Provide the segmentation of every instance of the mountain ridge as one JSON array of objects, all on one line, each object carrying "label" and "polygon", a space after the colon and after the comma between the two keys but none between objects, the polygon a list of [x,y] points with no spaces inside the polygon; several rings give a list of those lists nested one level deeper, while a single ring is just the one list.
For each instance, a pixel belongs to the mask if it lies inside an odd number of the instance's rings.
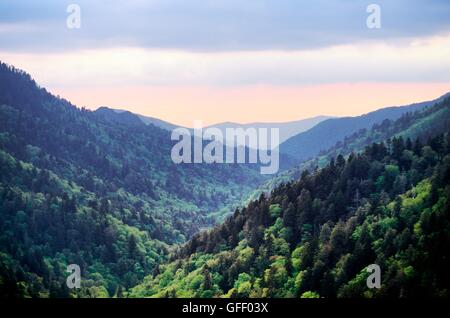
[{"label": "mountain ridge", "polygon": [[153,124],[153,125],[166,130],[171,131],[175,128],[179,127],[179,126],[155,117],[147,116],[131,112],[131,111],[120,109],[111,108],[106,106],[100,106],[93,112],[97,112],[105,114],[108,112],[116,113],[122,115],[133,115],[140,119],[140,121],[147,125],[149,124]]},{"label": "mountain ridge", "polygon": [[[225,128],[244,128],[242,129],[251,128],[278,128],[280,132],[280,143],[281,143],[290,138],[313,127],[324,120],[330,119],[336,117],[323,115],[319,115],[312,117],[303,119],[284,122],[255,122],[243,124],[229,121],[214,124],[204,127],[205,129],[210,128],[219,128],[225,137]],[[179,126],[157,118],[134,113],[128,110],[111,108],[106,106],[101,106],[93,112],[105,114],[106,116],[109,112],[109,116],[116,117],[116,120],[120,120],[121,115],[129,117],[133,115],[140,119],[145,124],[151,124],[169,131],[179,127],[186,128],[191,131],[194,128]],[[114,114],[119,114],[119,116],[114,116]]]},{"label": "mountain ridge", "polygon": [[361,129],[370,129],[372,125],[379,123],[386,119],[390,119],[394,120],[398,118],[404,113],[422,109],[427,107],[450,96],[450,92],[443,95],[431,101],[420,102],[402,106],[394,106],[381,108],[375,111],[358,116],[350,117],[344,117],[328,119],[318,124],[310,129],[291,138],[280,145],[280,152],[286,154],[300,162],[306,159],[316,156],[319,152],[328,148],[338,141],[343,139],[347,136]]},{"label": "mountain ridge", "polygon": [[311,117],[298,120],[283,122],[253,122],[244,124],[232,122],[225,122],[214,124],[207,127],[211,127],[220,129],[225,136],[225,129],[228,128],[244,128],[242,129],[251,128],[279,128],[279,142],[280,144],[292,137],[300,133],[308,130],[323,121],[335,117],[322,115]]}]

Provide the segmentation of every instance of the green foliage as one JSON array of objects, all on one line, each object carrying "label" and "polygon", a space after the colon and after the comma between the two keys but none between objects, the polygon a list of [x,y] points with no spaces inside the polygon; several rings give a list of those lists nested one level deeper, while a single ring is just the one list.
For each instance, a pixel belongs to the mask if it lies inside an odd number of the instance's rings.
[{"label": "green foliage", "polygon": [[304,292],[301,296],[301,298],[320,298],[320,295],[318,293],[309,291]]},{"label": "green foliage", "polygon": [[270,216],[273,218],[277,218],[279,217],[281,212],[281,208],[279,204],[273,204],[275,205],[271,205],[269,209]]},{"label": "green foliage", "polygon": [[[168,254],[166,244],[183,243],[201,229],[212,226],[216,221],[215,213],[238,203],[262,178],[255,167],[243,165],[187,165],[182,168],[172,162],[170,155],[172,143],[169,132],[152,125],[146,125],[136,116],[130,113],[117,114],[112,111],[89,111],[79,108],[39,87],[29,75],[0,62],[0,226],[1,284],[7,284],[0,296],[55,297],[81,296],[86,297],[116,296],[119,292],[126,296],[126,290],[142,281],[143,277],[152,273]],[[83,290],[69,292],[65,286],[66,266],[72,263],[79,264],[82,269]]]},{"label": "green foliage", "polygon": [[[362,153],[332,160],[327,166],[311,174],[304,174],[299,181],[281,185],[273,191],[269,197],[262,196],[212,230],[194,236],[193,240],[174,253],[172,262],[162,267],[169,269],[176,265],[182,274],[171,281],[170,286],[184,295],[192,296],[205,295],[203,288],[205,279],[199,274],[206,265],[216,283],[209,290],[214,297],[299,297],[306,298],[329,297],[441,297],[450,295],[448,273],[450,254],[450,211],[450,134],[443,134],[431,139],[424,145],[416,143],[419,150],[408,152],[409,163],[402,162],[408,144],[399,139],[389,140],[389,146],[383,143],[369,145]],[[133,289],[130,296],[164,296],[168,289],[156,285],[163,275],[148,276],[144,282]],[[374,263],[381,267],[381,289],[369,289],[366,282],[368,275],[367,266]],[[404,190],[394,186],[401,175],[404,180]],[[185,284],[192,275],[196,275],[196,285]],[[219,250],[214,246],[228,246],[228,250]]]},{"label": "green foliage", "polygon": [[[259,197],[260,193],[265,192],[270,192],[282,183],[287,183],[298,178],[304,170],[314,171],[317,167],[322,168],[329,164],[332,159],[336,158],[340,155],[347,157],[352,153],[363,151],[367,145],[388,140],[389,139],[402,137],[405,141],[417,139],[424,141],[437,135],[448,131],[448,127],[450,127],[450,98],[447,98],[442,101],[421,111],[407,112],[395,120],[387,119],[375,124],[369,129],[364,128],[352,133],[335,143],[332,147],[324,149],[317,155],[307,160],[302,161],[299,165],[288,170],[281,172],[276,176],[266,181],[250,194],[248,202]],[[411,145],[399,162],[403,164],[408,164],[408,158],[414,153]],[[379,159],[385,154],[386,148],[381,147],[375,150]]]}]

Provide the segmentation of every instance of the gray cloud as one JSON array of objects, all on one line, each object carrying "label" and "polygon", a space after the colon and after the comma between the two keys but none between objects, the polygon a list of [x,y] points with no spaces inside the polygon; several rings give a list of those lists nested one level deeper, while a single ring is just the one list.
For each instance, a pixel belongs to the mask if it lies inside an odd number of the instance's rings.
[{"label": "gray cloud", "polygon": [[[450,32],[450,2],[442,0],[427,1],[413,0],[354,1],[336,0],[325,1],[321,0],[298,1],[290,0],[190,0],[116,1],[112,0],[96,1],[83,0],[59,1],[45,0],[41,1],[4,0],[0,4],[0,49],[4,51],[61,51],[85,48],[97,48],[121,46],[136,46],[150,48],[165,48],[200,51],[261,50],[289,50],[315,48],[358,41],[383,40],[395,42],[405,38],[420,37]],[[372,30],[366,28],[366,6],[373,2],[380,4],[382,11],[382,29]],[[66,29],[66,6],[71,3],[80,4],[82,11],[82,28],[78,30]]]}]

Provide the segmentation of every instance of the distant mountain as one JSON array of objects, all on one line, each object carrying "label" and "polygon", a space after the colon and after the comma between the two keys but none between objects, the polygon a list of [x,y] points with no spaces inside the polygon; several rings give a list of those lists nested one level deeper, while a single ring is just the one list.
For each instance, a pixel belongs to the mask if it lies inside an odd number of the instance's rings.
[{"label": "distant mountain", "polygon": [[[113,109],[106,107],[99,107],[94,113],[112,122],[117,123],[131,125],[138,125],[143,123],[161,128],[170,132],[175,128],[180,127],[152,117],[147,117],[124,110]],[[210,126],[208,127],[215,127],[221,129],[221,130],[225,139],[226,134],[226,128],[241,128],[245,129],[250,127],[255,128],[276,128],[274,127],[280,128],[280,136],[282,133],[286,137],[287,132],[291,134],[311,126],[320,121],[330,117],[324,116],[319,116],[314,118],[291,122],[285,123],[264,123],[244,124],[226,123]],[[287,154],[280,153],[280,171],[287,170],[297,162]],[[240,150],[245,146],[237,141],[236,148]],[[248,144],[244,150],[247,157],[249,151]],[[186,128],[189,130],[192,132],[192,128]]]},{"label": "distant mountain", "polygon": [[[104,115],[108,115],[115,118],[119,120],[125,119],[131,115],[138,117],[144,124],[151,124],[155,126],[166,130],[171,131],[175,128],[180,127],[170,123],[166,121],[161,120],[157,118],[142,115],[133,113],[129,111],[120,109],[115,109],[104,106],[98,108],[95,112],[100,113]],[[119,116],[115,116],[114,113],[118,115]]]},{"label": "distant mountain", "polygon": [[282,183],[291,182],[298,179],[304,170],[313,171],[317,168],[322,168],[339,155],[347,157],[352,153],[357,153],[362,152],[365,148],[375,142],[380,142],[391,138],[400,137],[413,140],[419,138],[425,141],[439,134],[447,131],[450,126],[450,96],[443,100],[421,111],[417,111],[413,113],[405,113],[399,118],[395,120],[384,119],[381,123],[373,125],[371,129],[362,129],[350,135],[339,141],[325,151],[321,151],[318,155],[312,158],[281,172],[276,176],[266,181],[251,193],[247,201],[255,200],[263,193],[269,193],[275,188]]},{"label": "distant mountain", "polygon": [[337,142],[354,133],[361,129],[369,129],[375,124],[380,123],[386,119],[395,120],[402,116],[405,112],[412,112],[423,109],[437,102],[442,100],[446,97],[450,96],[450,92],[434,100],[417,103],[405,106],[400,106],[383,108],[360,116],[328,119],[321,122],[312,128],[295,136],[290,138],[280,145],[280,152],[286,154],[300,162],[306,159],[311,158],[319,154],[319,152],[327,149],[332,146]]},{"label": "distant mountain", "polygon": [[[225,122],[212,125],[205,127],[206,128],[212,127],[220,129],[225,137],[226,128],[234,128],[232,129],[240,128],[244,129],[251,128],[279,128],[280,138],[279,143],[282,143],[291,137],[308,130],[323,121],[332,118],[331,116],[317,116],[315,117],[300,120],[287,122],[266,122],[268,123],[259,122],[244,124],[229,122]],[[171,131],[175,128],[180,127],[171,123],[155,118],[133,113],[127,110],[111,108],[104,106],[98,108],[95,112],[110,117],[110,119],[117,121],[126,122],[131,120],[135,121],[136,117],[146,124],[151,124],[169,131]],[[238,146],[243,146],[243,144],[238,144]]]},{"label": "distant mountain", "polygon": [[212,127],[220,129],[225,137],[226,128],[240,128],[244,129],[251,128],[269,128],[279,128],[279,143],[282,143],[291,137],[294,136],[311,128],[323,121],[334,117],[330,116],[318,116],[310,118],[295,121],[285,122],[269,122],[265,123],[259,122],[244,124],[237,123],[231,122],[226,122],[212,125],[207,127]]}]

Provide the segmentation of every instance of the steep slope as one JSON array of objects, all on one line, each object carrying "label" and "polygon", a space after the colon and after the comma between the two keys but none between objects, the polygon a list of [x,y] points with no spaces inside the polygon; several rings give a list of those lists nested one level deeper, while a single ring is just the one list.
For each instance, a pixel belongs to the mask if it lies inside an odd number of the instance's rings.
[{"label": "steep slope", "polygon": [[[83,188],[71,181],[58,176],[50,170],[37,168],[32,164],[19,161],[0,149],[0,298],[11,297],[104,297],[120,295],[121,290],[133,286],[154,270],[155,266],[164,260],[167,254],[167,245],[154,238],[159,228],[164,225],[155,217],[135,208],[140,201],[135,197],[125,198],[130,201],[119,204],[118,199],[107,199]],[[68,264],[76,264],[80,267],[84,286],[78,290],[70,290],[66,287],[67,269]],[[142,230],[127,224],[142,223]],[[161,228],[161,236],[167,235]]]},{"label": "steep slope", "polygon": [[[268,198],[262,196],[242,210],[238,210],[223,225],[199,234],[172,256],[173,262],[163,266],[133,289],[129,296],[176,297],[423,297],[450,297],[450,238],[448,234],[450,226],[450,135],[448,125],[445,134],[441,134],[423,144],[418,140],[412,144],[401,137],[392,139],[391,143],[374,143],[359,154],[350,156],[347,160],[339,156],[322,169],[312,174],[305,171],[299,181],[278,186]],[[369,289],[365,283],[369,274],[365,269],[371,264],[377,264],[381,270],[381,289]]]},{"label": "steep slope", "polygon": [[[242,196],[262,180],[259,171],[247,165],[230,164],[226,165],[175,165],[170,158],[172,144],[169,132],[153,125],[146,125],[131,113],[114,116],[107,112],[93,112],[78,108],[40,88],[28,74],[2,63],[0,67],[0,154],[2,158],[0,181],[0,226],[1,230],[0,247],[0,283],[17,284],[21,295],[46,296],[53,292],[60,293],[65,282],[63,269],[65,264],[72,262],[80,265],[84,274],[92,278],[88,290],[79,291],[83,295],[87,293],[114,295],[118,286],[129,287],[151,271],[165,254],[165,243],[181,243],[203,228],[213,225],[216,221],[212,213],[240,201]],[[51,285],[54,277],[58,286]]]},{"label": "steep slope", "polygon": [[332,146],[337,142],[354,133],[362,129],[369,129],[375,124],[380,123],[386,119],[395,120],[399,118],[405,113],[423,109],[444,99],[450,95],[449,93],[437,99],[432,101],[417,103],[408,106],[383,108],[378,110],[361,116],[330,119],[323,121],[309,130],[299,134],[289,139],[280,146],[280,152],[286,154],[300,162],[313,157]]},{"label": "steep slope", "polygon": [[[196,221],[192,224],[181,227],[182,233],[167,231],[169,236],[176,237],[175,241],[182,241],[184,236],[188,236],[212,220],[208,220],[207,213],[215,211],[239,199],[242,194],[247,192],[262,179],[258,171],[243,165],[209,165],[205,164],[185,165],[175,165],[170,158],[171,148],[174,143],[170,138],[170,133],[153,125],[144,125],[133,113],[117,114],[106,111],[92,112],[76,108],[66,101],[56,98],[37,86],[27,74],[7,67],[2,63],[0,93],[1,117],[1,131],[4,137],[1,148],[17,159],[34,164],[39,168],[50,169],[58,175],[102,196],[115,195],[122,192],[126,195],[140,196],[146,210],[166,222],[173,218],[178,223],[191,220],[190,214],[195,215]],[[174,215],[187,214],[182,220]]]},{"label": "steep slope", "polygon": [[412,140],[419,138],[425,140],[445,131],[450,125],[450,96],[421,111],[408,112],[404,113],[401,117],[395,120],[385,119],[381,123],[373,125],[371,129],[362,129],[344,138],[325,151],[322,151],[315,157],[278,174],[278,175],[266,181],[251,193],[248,200],[254,200],[258,198],[261,193],[270,193],[278,184],[289,182],[298,178],[303,170],[307,170],[312,171],[318,167],[321,168],[327,165],[331,160],[339,155],[346,157],[353,152],[359,152],[363,151],[365,147],[375,142],[380,142],[393,137],[397,137],[401,136],[406,139],[408,138]]}]

